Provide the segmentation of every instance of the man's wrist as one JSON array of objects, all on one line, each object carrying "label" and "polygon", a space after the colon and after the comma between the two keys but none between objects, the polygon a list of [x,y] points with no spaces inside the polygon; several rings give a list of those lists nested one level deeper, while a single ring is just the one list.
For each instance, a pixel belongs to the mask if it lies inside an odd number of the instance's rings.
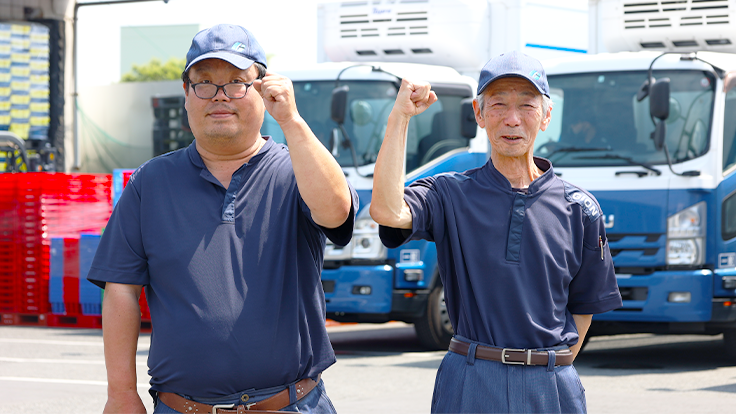
[{"label": "man's wrist", "polygon": [[390,113],[388,119],[389,122],[395,122],[399,123],[399,125],[407,124],[407,126],[409,122],[412,117],[412,115],[405,114],[400,111],[398,111],[394,108]]},{"label": "man's wrist", "polygon": [[114,397],[121,398],[135,394],[138,395],[137,384],[117,386],[112,385],[108,383],[108,397]]},{"label": "man's wrist", "polygon": [[125,393],[133,391],[137,392],[137,376],[136,372],[130,372],[129,370],[125,370],[128,372],[124,374],[112,375],[108,375],[108,393]]},{"label": "man's wrist", "polygon": [[287,137],[287,141],[290,132],[300,130],[307,126],[308,129],[308,125],[301,116],[297,113],[290,118],[286,121],[281,122],[277,121],[279,126]]}]

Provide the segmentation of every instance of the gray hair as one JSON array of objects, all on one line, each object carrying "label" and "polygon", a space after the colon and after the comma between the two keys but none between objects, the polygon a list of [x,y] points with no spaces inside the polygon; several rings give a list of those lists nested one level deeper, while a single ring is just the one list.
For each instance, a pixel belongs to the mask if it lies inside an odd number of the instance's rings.
[{"label": "gray hair", "polygon": [[[553,101],[547,96],[542,94],[542,116],[546,116],[548,110],[554,106]],[[484,90],[475,99],[478,103],[480,109],[481,115],[484,109],[486,98],[486,90]]]}]

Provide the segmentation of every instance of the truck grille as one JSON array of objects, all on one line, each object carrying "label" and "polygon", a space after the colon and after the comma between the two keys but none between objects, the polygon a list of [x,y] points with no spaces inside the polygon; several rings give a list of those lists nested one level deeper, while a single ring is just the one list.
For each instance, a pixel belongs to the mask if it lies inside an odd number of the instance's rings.
[{"label": "truck grille", "polygon": [[617,271],[626,269],[625,273],[633,273],[638,274],[649,273],[651,269],[660,267],[665,264],[665,249],[666,235],[662,234],[627,234],[613,233],[607,235],[609,246]]},{"label": "truck grille", "polygon": [[650,1],[625,3],[623,7],[624,17],[624,30],[637,29],[712,25],[729,23],[729,0],[660,0],[658,1]]},{"label": "truck grille", "polygon": [[[404,7],[390,12],[386,8],[386,13],[382,15],[380,5],[371,6],[373,13],[360,13],[365,10],[366,2],[356,3],[342,3],[341,8],[343,9],[339,17],[341,38],[410,36],[429,35],[429,17],[428,6],[429,0],[404,0],[396,3],[405,3],[416,7],[417,2],[427,4],[424,8],[409,9]],[[361,6],[360,11],[350,12],[356,6]]]}]

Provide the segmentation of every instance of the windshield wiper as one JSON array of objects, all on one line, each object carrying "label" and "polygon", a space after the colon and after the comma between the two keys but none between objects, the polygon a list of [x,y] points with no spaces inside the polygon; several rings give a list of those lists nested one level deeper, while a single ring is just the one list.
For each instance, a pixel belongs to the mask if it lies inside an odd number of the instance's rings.
[{"label": "windshield wiper", "polygon": [[615,154],[604,154],[606,155],[594,156],[576,157],[576,159],[616,159],[626,161],[631,165],[640,166],[650,171],[654,172],[657,176],[661,175],[661,171],[658,169],[648,164],[641,162],[635,160],[629,157],[619,155]]},{"label": "windshield wiper", "polygon": [[562,147],[555,149],[545,156],[547,158],[551,160],[551,158],[554,154],[559,153],[586,152],[587,151],[610,151],[613,149],[610,147],[588,147],[570,146],[568,147]]}]

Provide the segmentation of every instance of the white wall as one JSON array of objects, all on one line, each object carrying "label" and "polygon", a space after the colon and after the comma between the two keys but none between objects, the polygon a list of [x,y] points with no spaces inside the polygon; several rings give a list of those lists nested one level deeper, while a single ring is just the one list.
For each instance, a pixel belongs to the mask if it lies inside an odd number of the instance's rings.
[{"label": "white wall", "polygon": [[[115,168],[135,168],[153,156],[153,129],[154,117],[151,97],[158,96],[183,96],[182,84],[180,80],[170,81],[131,83],[121,83],[112,85],[90,87],[80,90],[79,103],[80,172],[108,173]],[[67,153],[71,155],[71,149]]]}]

